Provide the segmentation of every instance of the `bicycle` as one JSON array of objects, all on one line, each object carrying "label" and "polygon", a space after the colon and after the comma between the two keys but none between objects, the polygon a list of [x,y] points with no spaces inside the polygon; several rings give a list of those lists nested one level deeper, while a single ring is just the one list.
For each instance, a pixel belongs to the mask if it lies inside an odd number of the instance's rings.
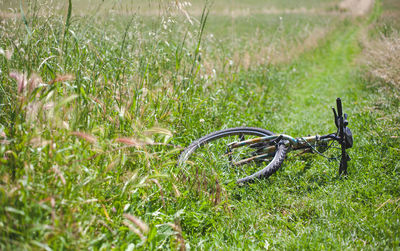
[{"label": "bicycle", "polygon": [[[227,177],[228,181],[235,178],[237,184],[242,184],[254,181],[261,178],[267,178],[276,172],[281,166],[288,152],[293,151],[302,150],[314,152],[326,157],[323,153],[333,147],[333,142],[337,142],[341,145],[337,149],[341,150],[339,171],[339,175],[347,175],[347,163],[350,159],[346,150],[353,146],[353,138],[351,130],[347,127],[348,123],[347,114],[342,112],[342,103],[340,98],[336,98],[337,111],[332,107],[337,132],[320,136],[319,135],[295,138],[291,136],[283,134],[276,134],[266,129],[250,127],[239,127],[226,129],[214,132],[198,139],[192,143],[181,152],[178,161],[178,166],[183,167],[188,164],[191,165],[196,164],[197,168],[202,165],[214,172],[215,167],[221,168],[220,174]],[[267,165],[259,171],[259,165],[269,161]],[[246,176],[238,179],[237,176]],[[246,165],[246,169],[242,167]],[[333,159],[339,159],[335,157]]]}]

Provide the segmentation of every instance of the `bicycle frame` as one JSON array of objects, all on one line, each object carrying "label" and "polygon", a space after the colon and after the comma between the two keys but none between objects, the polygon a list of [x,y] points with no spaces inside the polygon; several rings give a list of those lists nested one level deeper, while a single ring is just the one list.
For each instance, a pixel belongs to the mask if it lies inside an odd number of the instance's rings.
[{"label": "bicycle frame", "polygon": [[260,144],[264,144],[268,146],[262,147],[262,154],[256,155],[239,161],[233,164],[236,165],[242,165],[255,160],[260,160],[269,156],[276,151],[276,142],[281,142],[289,147],[289,151],[292,151],[304,149],[308,149],[312,148],[311,144],[322,142],[326,143],[336,139],[335,134],[329,134],[321,136],[317,135],[304,137],[295,138],[291,136],[283,134],[279,135],[275,135],[256,138],[237,142],[232,142],[228,147],[227,153],[231,152],[233,149],[248,145]]},{"label": "bicycle frame", "polygon": [[228,146],[232,149],[247,145],[258,143],[268,143],[276,141],[284,140],[286,146],[290,146],[293,150],[302,149],[304,145],[306,142],[311,144],[312,143],[319,141],[328,141],[332,140],[334,136],[333,135],[335,134],[330,134],[322,136],[317,135],[313,136],[302,137],[296,138],[293,137],[285,134],[281,134],[279,135],[275,135],[256,138],[248,140],[246,140],[238,142],[233,142]]}]

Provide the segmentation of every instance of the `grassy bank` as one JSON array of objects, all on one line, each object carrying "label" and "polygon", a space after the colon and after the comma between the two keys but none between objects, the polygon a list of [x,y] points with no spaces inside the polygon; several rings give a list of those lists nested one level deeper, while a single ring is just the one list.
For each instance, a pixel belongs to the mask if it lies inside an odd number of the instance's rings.
[{"label": "grassy bank", "polygon": [[[1,19],[0,92],[0,249],[153,249],[160,248],[249,249],[347,249],[395,249],[399,247],[400,194],[398,146],[399,99],[385,91],[385,81],[366,76],[367,68],[360,66],[361,42],[367,28],[375,30],[368,36],[373,36],[384,28],[398,29],[395,25],[377,17],[386,11],[387,2],[378,2],[370,16],[354,18],[345,13],[336,12],[336,1],[325,1],[315,8],[323,12],[310,11],[309,2],[304,2],[302,13],[286,11],[294,8],[292,1],[265,7],[259,0],[249,5],[249,9],[273,8],[278,12],[244,16],[224,15],[224,5],[216,5],[208,15],[207,9],[201,16],[203,4],[196,3],[183,9],[164,2],[152,2],[157,8],[144,7],[144,12],[157,9],[158,17],[108,12],[104,14],[76,15],[74,7],[69,17],[67,4],[58,9],[63,15],[34,15],[47,8],[33,1],[16,15],[3,15]],[[330,108],[337,96],[342,96],[355,138],[355,147],[350,151],[351,159],[348,178],[337,177],[338,163],[328,161],[318,156],[289,156],[282,169],[270,178],[242,188],[223,183],[217,173],[201,172],[191,177],[183,177],[175,165],[179,152],[193,140],[215,130],[237,126],[255,126],[296,136],[334,131],[334,125]],[[243,9],[242,2],[234,2],[227,10]],[[123,11],[123,2],[112,10]]]}]

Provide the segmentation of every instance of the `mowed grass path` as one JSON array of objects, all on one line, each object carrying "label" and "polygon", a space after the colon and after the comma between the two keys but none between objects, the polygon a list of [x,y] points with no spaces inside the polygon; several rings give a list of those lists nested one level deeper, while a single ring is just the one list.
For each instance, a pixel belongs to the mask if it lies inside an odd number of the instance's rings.
[{"label": "mowed grass path", "polygon": [[305,55],[295,63],[291,67],[293,82],[288,84],[284,102],[285,106],[283,111],[285,124],[297,133],[300,133],[304,128],[299,127],[298,120],[303,120],[302,124],[306,124],[306,128],[318,129],[318,133],[322,133],[328,129],[332,129],[332,121],[326,122],[327,116],[333,115],[329,107],[336,105],[335,101],[337,96],[343,98],[345,109],[352,105],[353,101],[351,96],[359,87],[352,78],[352,74],[355,70],[356,66],[354,62],[360,51],[357,41],[357,36],[360,30],[354,26],[344,27],[333,33],[322,47],[315,49],[313,53]]},{"label": "mowed grass path", "polygon": [[328,161],[316,155],[300,157],[291,154],[284,164],[282,169],[266,181],[262,181],[240,191],[233,191],[232,196],[237,199],[233,218],[235,223],[227,229],[217,229],[225,234],[238,232],[236,236],[248,236],[252,242],[239,238],[235,240],[230,238],[230,245],[245,247],[252,244],[256,247],[271,247],[279,249],[314,249],[381,248],[398,248],[400,241],[400,218],[399,205],[395,203],[400,191],[398,157],[384,157],[384,152],[396,147],[396,143],[384,135],[380,138],[370,133],[384,130],[386,124],[377,120],[377,114],[372,114],[366,109],[376,102],[377,96],[365,87],[366,83],[359,76],[359,68],[355,62],[361,50],[358,41],[365,23],[345,24],[327,38],[326,42],[313,51],[306,54],[287,68],[289,82],[276,95],[280,101],[274,117],[273,127],[282,129],[276,133],[289,133],[295,136],[326,133],[335,131],[332,112],[329,106],[335,106],[336,97],[342,97],[345,112],[349,113],[350,126],[354,133],[355,145],[350,151],[352,159],[349,166],[349,176],[345,178],[338,176],[338,163]]}]

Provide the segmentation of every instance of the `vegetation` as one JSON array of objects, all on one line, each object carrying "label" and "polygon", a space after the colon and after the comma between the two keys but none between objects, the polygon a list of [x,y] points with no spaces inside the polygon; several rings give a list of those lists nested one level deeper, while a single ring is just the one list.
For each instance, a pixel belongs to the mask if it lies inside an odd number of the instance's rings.
[{"label": "vegetation", "polygon": [[369,73],[377,79],[381,79],[384,83],[382,87],[391,88],[395,90],[394,94],[397,94],[400,88],[400,71],[399,73],[400,66],[398,61],[400,50],[400,36],[399,32],[400,26],[399,27],[400,15],[400,3],[393,1],[387,1],[386,8],[380,17],[375,23],[376,29],[372,30],[372,36],[376,39],[364,41],[365,53],[364,62],[368,67]]},{"label": "vegetation", "polygon": [[[391,14],[400,9],[395,0],[377,1],[370,13],[355,18],[337,7],[338,1],[248,1],[248,12],[242,12],[244,1],[223,1],[213,4],[194,1],[192,6],[180,1],[147,1],[105,1],[94,10],[83,13],[87,2],[83,1],[76,7],[74,1],[32,1],[16,5],[10,1],[0,1],[0,249],[128,249],[283,249],[395,249],[400,247],[399,85],[398,80],[398,25]],[[289,156],[281,170],[268,179],[243,187],[223,183],[217,170],[194,170],[184,175],[175,165],[179,152],[193,140],[218,129],[239,126],[253,126],[293,135],[334,132],[333,117],[329,108],[338,96],[342,96],[356,143],[350,152],[351,158],[348,177],[338,177],[338,164],[314,155]],[[392,40],[397,47],[388,53],[380,52],[389,50]],[[295,9],[301,2],[305,8]]]}]

